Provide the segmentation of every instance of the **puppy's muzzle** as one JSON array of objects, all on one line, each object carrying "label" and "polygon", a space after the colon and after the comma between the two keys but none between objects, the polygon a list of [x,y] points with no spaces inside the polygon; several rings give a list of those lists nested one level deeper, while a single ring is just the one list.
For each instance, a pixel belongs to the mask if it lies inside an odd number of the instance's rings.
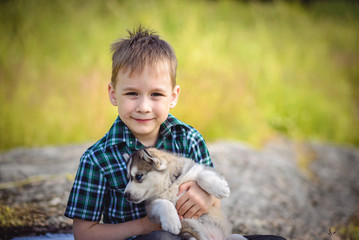
[{"label": "puppy's muzzle", "polygon": [[124,196],[127,201],[131,201],[131,194],[129,192],[125,192],[124,195]]}]

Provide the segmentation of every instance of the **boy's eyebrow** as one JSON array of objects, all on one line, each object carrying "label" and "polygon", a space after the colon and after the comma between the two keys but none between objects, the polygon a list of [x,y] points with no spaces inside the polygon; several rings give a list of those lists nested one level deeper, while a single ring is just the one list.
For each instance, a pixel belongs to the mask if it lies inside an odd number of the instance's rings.
[{"label": "boy's eyebrow", "polygon": [[166,89],[164,88],[156,87],[158,88],[151,89],[151,91],[166,91]]},{"label": "boy's eyebrow", "polygon": [[134,87],[126,87],[121,90],[123,91],[133,91],[138,90]]},{"label": "boy's eyebrow", "polygon": [[[130,87],[125,87],[121,90],[124,91],[137,91],[138,89],[134,87],[128,86]],[[166,90],[165,88],[157,87],[150,90],[153,91],[166,91]]]}]

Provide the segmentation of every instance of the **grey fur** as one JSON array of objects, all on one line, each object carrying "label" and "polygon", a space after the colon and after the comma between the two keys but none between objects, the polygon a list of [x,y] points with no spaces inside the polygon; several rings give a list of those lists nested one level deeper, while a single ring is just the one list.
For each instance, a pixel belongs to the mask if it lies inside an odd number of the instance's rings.
[{"label": "grey fur", "polygon": [[230,225],[220,209],[213,206],[208,212],[197,219],[193,218],[180,220],[175,207],[178,197],[178,192],[179,186],[186,182],[195,181],[203,189],[210,194],[218,198],[229,197],[230,191],[227,181],[212,168],[200,164],[196,164],[193,160],[168,152],[154,148],[146,148],[135,153],[130,160],[128,164],[128,173],[130,181],[125,190],[125,195],[128,200],[135,203],[139,203],[145,200],[146,209],[149,219],[161,225],[163,229],[177,235],[181,235],[184,239],[192,239],[205,240],[209,239],[218,240],[223,240],[227,238],[240,240],[247,239],[238,234],[234,235],[230,235]]}]

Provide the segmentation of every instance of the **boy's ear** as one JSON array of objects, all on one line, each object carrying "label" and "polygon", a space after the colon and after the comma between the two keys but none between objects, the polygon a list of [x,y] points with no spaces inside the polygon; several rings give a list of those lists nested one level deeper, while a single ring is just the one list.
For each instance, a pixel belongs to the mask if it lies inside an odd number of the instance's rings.
[{"label": "boy's ear", "polygon": [[178,85],[176,85],[173,90],[172,92],[172,96],[171,96],[172,98],[170,104],[170,108],[174,108],[176,106],[178,99],[178,98],[180,94],[180,86]]},{"label": "boy's ear", "polygon": [[117,106],[117,100],[115,88],[112,82],[111,81],[108,85],[108,89],[109,99],[112,104],[112,105]]}]

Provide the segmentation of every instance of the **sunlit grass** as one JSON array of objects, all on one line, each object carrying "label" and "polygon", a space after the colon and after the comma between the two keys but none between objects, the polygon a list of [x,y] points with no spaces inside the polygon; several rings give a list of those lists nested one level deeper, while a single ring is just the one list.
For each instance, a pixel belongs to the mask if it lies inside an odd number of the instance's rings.
[{"label": "sunlit grass", "polygon": [[108,102],[107,85],[110,79],[111,67],[109,47],[114,40],[127,35],[126,30],[142,24],[155,30],[174,47],[179,61],[178,81],[182,89],[179,105],[172,111],[178,118],[198,128],[208,141],[219,139],[234,139],[256,144],[260,144],[279,134],[302,140],[314,139],[349,144],[359,144],[358,128],[359,102],[359,54],[358,5],[342,2],[320,3],[308,7],[277,1],[265,4],[224,1],[84,1],[71,2],[57,1],[17,1],[0,2],[0,118],[0,149],[15,147],[93,141],[103,136],[116,117],[116,109]]}]

